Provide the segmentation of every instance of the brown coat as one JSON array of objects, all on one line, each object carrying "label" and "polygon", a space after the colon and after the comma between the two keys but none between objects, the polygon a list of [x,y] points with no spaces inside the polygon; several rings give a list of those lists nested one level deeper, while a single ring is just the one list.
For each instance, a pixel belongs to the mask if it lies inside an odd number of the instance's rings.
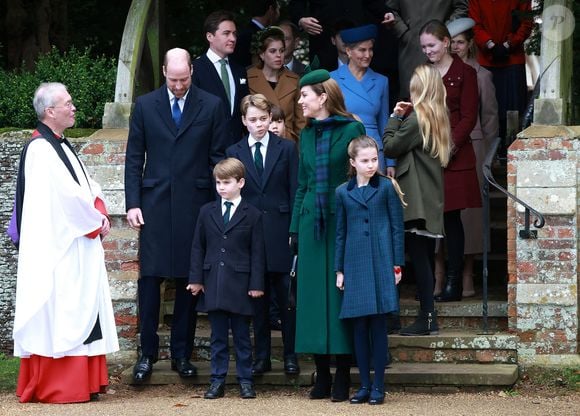
[{"label": "brown coat", "polygon": [[301,130],[306,125],[302,110],[298,104],[298,99],[300,98],[299,79],[298,75],[284,68],[280,72],[276,88],[272,89],[265,77],[261,69],[252,66],[247,72],[248,84],[251,94],[262,94],[273,104],[281,108],[285,114],[285,119],[286,137],[290,138],[297,142]]}]

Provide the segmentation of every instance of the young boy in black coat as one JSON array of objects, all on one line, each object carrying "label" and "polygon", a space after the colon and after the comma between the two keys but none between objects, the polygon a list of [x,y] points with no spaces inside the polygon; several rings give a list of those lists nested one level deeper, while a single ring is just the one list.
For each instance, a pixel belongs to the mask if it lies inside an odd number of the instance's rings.
[{"label": "young boy in black coat", "polygon": [[211,384],[204,396],[207,400],[223,397],[229,362],[228,345],[228,334],[231,327],[235,347],[237,376],[240,387],[240,397],[245,398],[255,398],[256,394],[253,386],[252,367],[252,348],[250,338],[250,320],[253,313],[252,299],[264,296],[264,275],[265,265],[263,227],[260,212],[241,198],[241,190],[245,183],[245,169],[243,164],[235,158],[227,158],[218,163],[213,170],[217,192],[220,198],[203,206],[200,211],[194,235],[191,253],[191,265],[188,288],[194,296],[199,296],[196,310],[207,312],[211,328]]},{"label": "young boy in black coat", "polygon": [[262,93],[244,97],[241,103],[242,121],[250,133],[226,150],[226,156],[238,158],[245,166],[247,173],[247,180],[242,191],[243,198],[261,211],[266,250],[265,296],[257,300],[254,321],[254,352],[253,375],[260,375],[271,370],[271,339],[269,310],[271,297],[276,299],[280,310],[281,326],[284,349],[284,369],[287,374],[294,375],[300,372],[294,348],[295,334],[295,312],[287,307],[292,257],[288,243],[291,212],[297,187],[298,153],[295,143],[268,131],[271,118],[271,104]]}]

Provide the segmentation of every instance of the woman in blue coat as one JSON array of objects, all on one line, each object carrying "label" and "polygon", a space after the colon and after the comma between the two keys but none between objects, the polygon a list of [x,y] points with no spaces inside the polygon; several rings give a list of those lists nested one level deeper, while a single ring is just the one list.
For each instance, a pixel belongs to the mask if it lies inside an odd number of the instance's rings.
[{"label": "woman in blue coat", "polygon": [[[382,134],[387,123],[387,118],[389,111],[389,88],[388,79],[384,76],[375,72],[369,67],[373,57],[374,42],[377,35],[377,27],[373,24],[340,31],[341,38],[345,44],[347,55],[349,59],[348,64],[340,67],[331,73],[331,77],[337,82],[343,93],[347,110],[360,118],[365,127],[366,134],[376,140],[379,150],[379,161],[381,170],[385,169],[385,160],[383,155]],[[395,167],[395,160],[388,160],[386,166]],[[394,171],[389,173],[394,177]]]},{"label": "woman in blue coat", "polygon": [[[399,311],[398,293],[395,287],[401,277],[401,267],[404,263],[404,235],[402,202],[399,197],[394,182],[378,173],[378,147],[374,139],[368,136],[361,136],[352,140],[348,146],[351,180],[336,189],[336,214],[337,218],[335,267],[337,279],[336,286],[344,292],[339,318],[344,319],[352,318],[355,352],[360,374],[361,387],[350,401],[353,405],[363,403],[380,404],[384,399],[384,370],[387,359],[387,313]],[[372,360],[375,371],[374,381],[371,387],[369,362]]]}]

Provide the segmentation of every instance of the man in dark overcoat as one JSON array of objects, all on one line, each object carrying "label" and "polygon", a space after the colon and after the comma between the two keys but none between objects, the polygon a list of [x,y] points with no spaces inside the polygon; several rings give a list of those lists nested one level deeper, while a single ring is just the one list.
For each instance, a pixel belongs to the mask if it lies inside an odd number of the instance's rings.
[{"label": "man in dark overcoat", "polygon": [[171,348],[172,368],[185,378],[196,375],[196,369],[189,361],[192,353],[196,319],[192,297],[187,289],[191,243],[199,208],[214,198],[212,167],[223,158],[227,140],[222,103],[218,98],[191,85],[192,68],[189,53],[182,49],[172,49],[166,53],[163,68],[166,84],[156,90],[138,98],[132,115],[126,152],[125,183],[127,218],[129,225],[140,231],[140,277],[138,281],[138,290],[141,352],[133,373],[134,381],[138,383],[147,380],[158,355],[159,339],[157,332],[160,304],[160,284],[165,279],[175,279],[176,292],[171,333]]}]

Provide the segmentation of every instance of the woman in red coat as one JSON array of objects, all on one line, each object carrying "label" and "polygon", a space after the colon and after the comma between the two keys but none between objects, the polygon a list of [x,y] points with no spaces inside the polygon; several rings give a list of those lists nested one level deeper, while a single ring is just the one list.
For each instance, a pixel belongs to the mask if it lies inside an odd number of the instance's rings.
[{"label": "woman in red coat", "polygon": [[459,57],[449,52],[451,37],[445,25],[437,20],[431,20],[424,25],[420,32],[420,43],[423,51],[428,59],[441,74],[447,93],[446,103],[449,110],[453,146],[451,159],[444,172],[444,224],[448,253],[448,264],[446,286],[440,295],[434,298],[438,301],[452,301],[461,300],[462,290],[462,266],[464,251],[464,233],[460,215],[462,209],[482,206],[476,170],[476,160],[470,136],[477,120],[479,98],[476,72],[472,67],[464,63]]},{"label": "woman in red coat", "polygon": [[525,109],[527,102],[527,92],[524,43],[531,33],[533,26],[531,15],[531,0],[469,0],[469,16],[475,21],[474,32],[474,39],[479,51],[478,62],[492,73],[495,87],[498,106],[500,125],[500,136],[505,138],[506,132],[506,111],[520,111],[520,119]]}]

